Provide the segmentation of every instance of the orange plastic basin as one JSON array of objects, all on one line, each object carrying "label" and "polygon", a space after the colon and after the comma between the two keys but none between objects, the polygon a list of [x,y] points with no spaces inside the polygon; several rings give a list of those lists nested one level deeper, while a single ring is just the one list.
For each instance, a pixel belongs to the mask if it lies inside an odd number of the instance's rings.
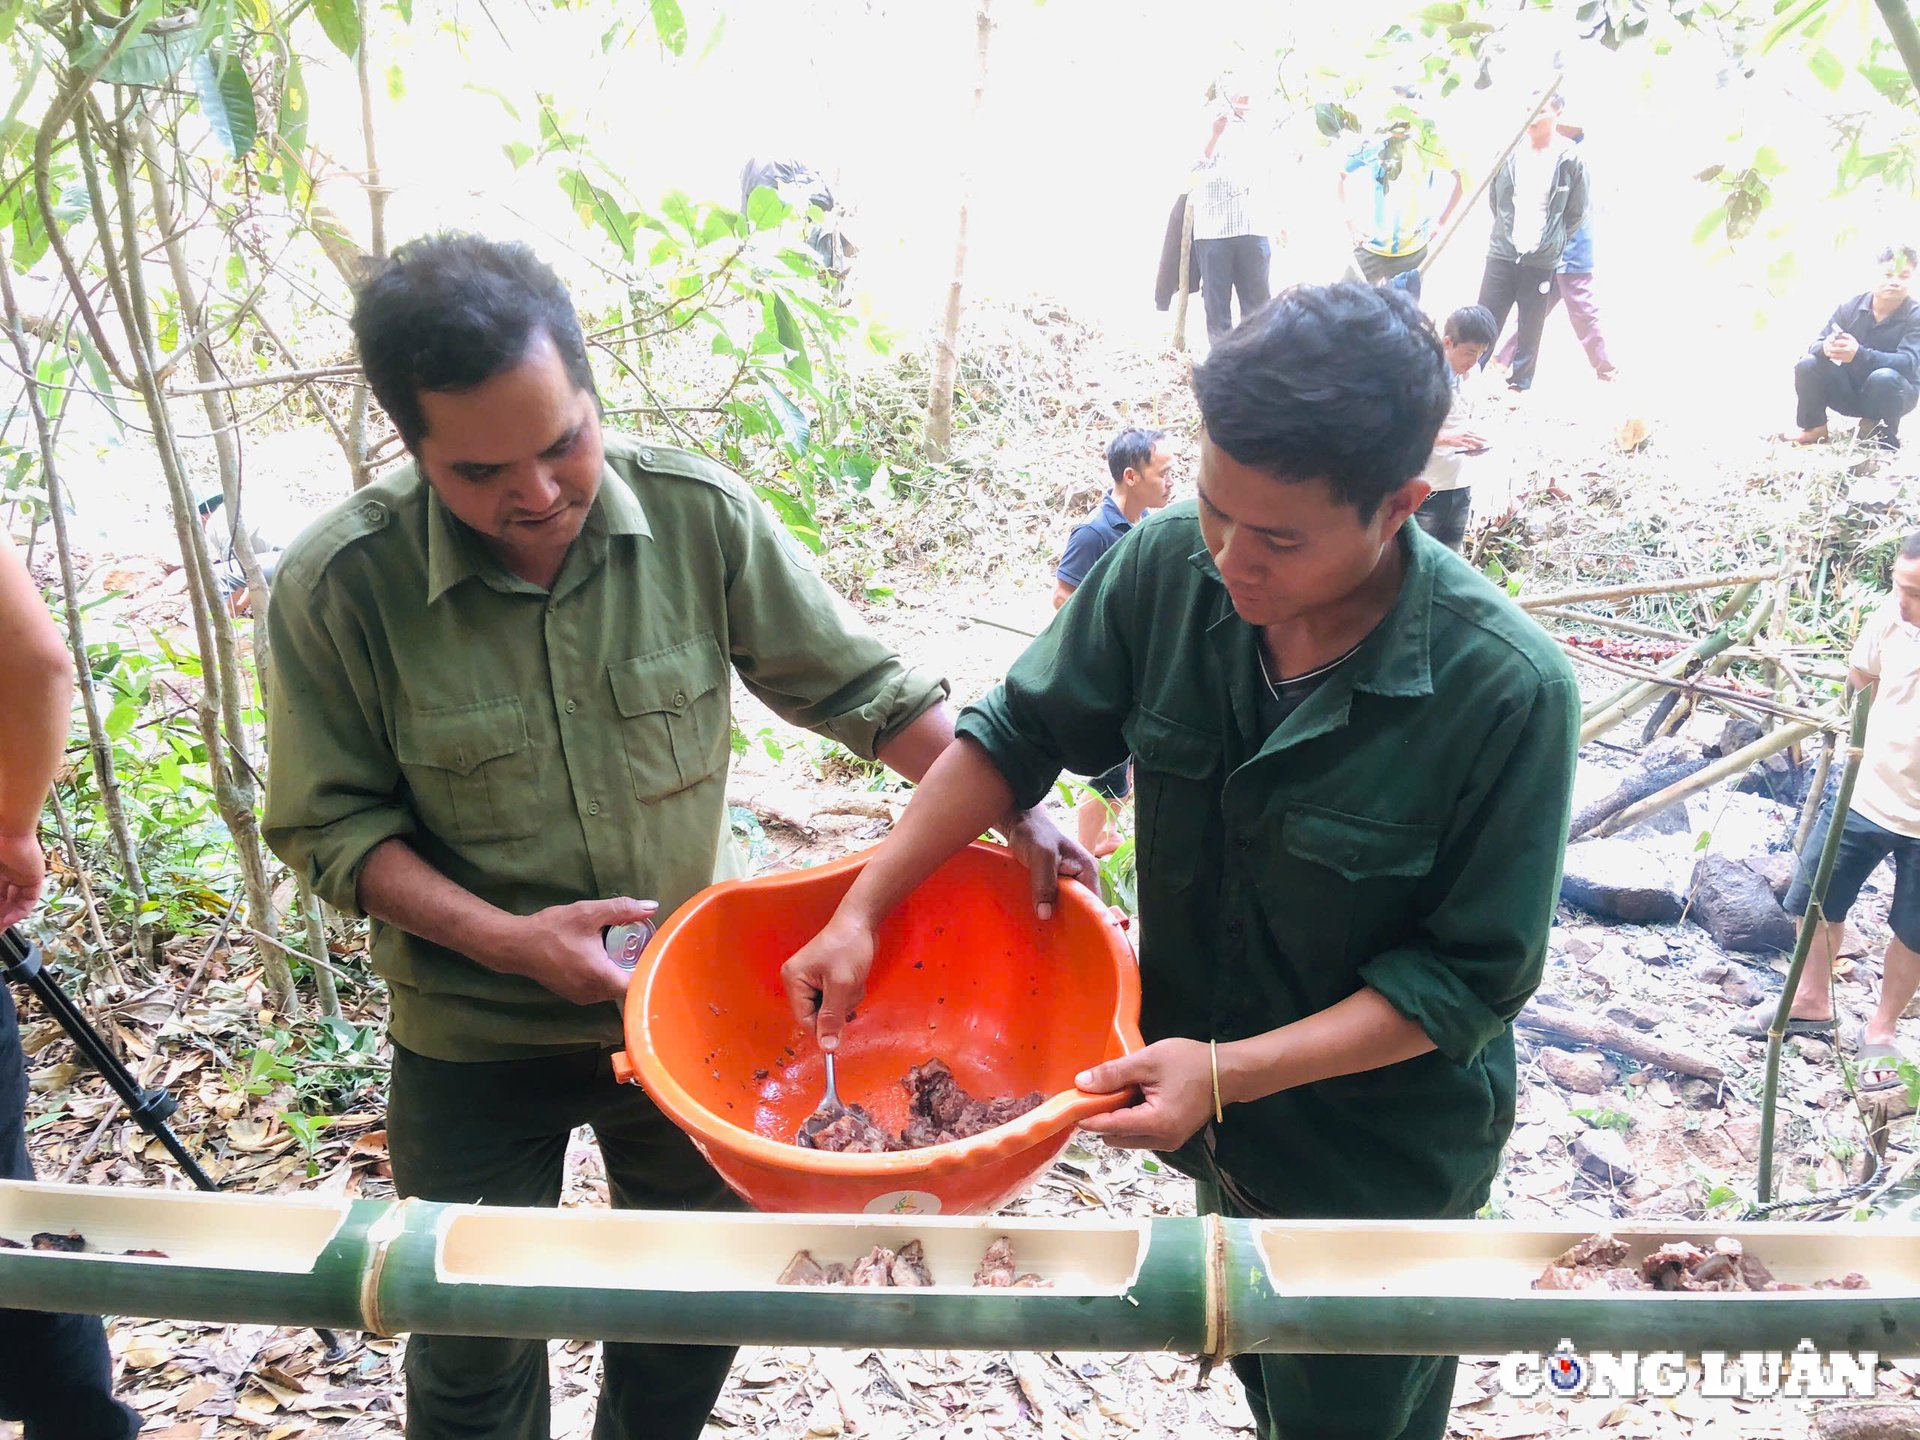
[{"label": "orange plastic basin", "polygon": [[1130,948],[1089,891],[1066,883],[1051,921],[1035,919],[1025,869],[1002,847],[977,842],[955,856],[901,904],[883,927],[867,994],[842,1034],[837,1060],[839,1094],[896,1133],[908,1118],[900,1081],[911,1065],[940,1057],[967,1091],[980,1098],[1041,1091],[1045,1102],[1012,1123],[961,1142],[887,1154],[837,1154],[798,1147],[791,1139],[825,1092],[823,1062],[811,1031],[794,1020],[779,981],[780,966],[824,925],[871,852],[811,870],[715,885],[675,911],[643,953],[626,1000],[626,1052],[615,1060],[621,1079],[637,1078],[664,1112],[692,1138],[727,1183],[759,1210],[797,1212],[986,1213],[1016,1195],[1053,1161],[1083,1117],[1120,1107],[1122,1096],[1081,1093],[1072,1083],[1077,1071],[1140,1047],[1138,975]]}]

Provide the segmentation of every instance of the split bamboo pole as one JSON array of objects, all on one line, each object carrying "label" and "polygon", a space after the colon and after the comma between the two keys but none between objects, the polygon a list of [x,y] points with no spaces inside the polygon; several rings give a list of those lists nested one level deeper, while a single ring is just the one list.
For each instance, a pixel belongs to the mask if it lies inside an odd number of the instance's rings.
[{"label": "split bamboo pole", "polygon": [[1780,1056],[1793,1001],[1816,934],[1825,920],[1823,905],[1860,766],[1872,699],[1871,685],[1854,695],[1848,747],[1830,824],[1810,888],[1809,897],[1779,1003],[1768,1031],[1759,1149],[1757,1196],[1762,1205],[1772,1199],[1773,1149]]},{"label": "split bamboo pole", "polygon": [[[245,1196],[0,1182],[0,1234],[81,1231],[93,1253],[0,1249],[0,1293],[22,1308],[305,1327],[637,1342],[1025,1350],[1176,1351],[1222,1359],[1237,1353],[1460,1354],[1546,1349],[1554,1337],[1577,1334],[1584,1349],[1793,1350],[1803,1338],[1819,1349],[1907,1354],[1920,1350],[1920,1226],[1890,1222],[1834,1227],[1775,1222],[1611,1221],[1636,1260],[1672,1239],[1708,1246],[1726,1234],[1797,1284],[1858,1270],[1874,1288],[1706,1296],[1533,1290],[1532,1279],[1593,1227],[1573,1217],[1544,1225],[1473,1221],[1264,1221],[1212,1216],[1135,1221],[1086,1217],[816,1216],[505,1208],[290,1196]],[[798,1248],[838,1261],[921,1239],[937,1285],[930,1289],[780,1286],[776,1276]],[[986,1244],[1006,1234],[1019,1261],[1051,1282],[1040,1288],[975,1289],[968,1283]]]},{"label": "split bamboo pole", "polygon": [[1537,619],[1543,617],[1584,624],[1642,637],[1686,644],[1693,638],[1684,634],[1613,617],[1557,606],[1535,605],[1526,608]]}]

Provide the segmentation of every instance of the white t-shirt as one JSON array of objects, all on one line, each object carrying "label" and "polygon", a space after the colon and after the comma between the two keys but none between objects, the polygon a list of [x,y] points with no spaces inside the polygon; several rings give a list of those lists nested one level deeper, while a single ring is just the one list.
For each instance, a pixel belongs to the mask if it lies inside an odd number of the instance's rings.
[{"label": "white t-shirt", "polygon": [[1538,248],[1544,236],[1557,168],[1564,149],[1560,144],[1550,144],[1544,149],[1536,149],[1529,140],[1524,139],[1514,152],[1513,242],[1516,253],[1524,257]]},{"label": "white t-shirt", "polygon": [[1852,798],[1852,808],[1876,824],[1902,835],[1920,839],[1920,629],[1901,620],[1897,599],[1890,599],[1870,616],[1857,639],[1850,658],[1851,667],[1878,677],[1870,714],[1862,762]]}]

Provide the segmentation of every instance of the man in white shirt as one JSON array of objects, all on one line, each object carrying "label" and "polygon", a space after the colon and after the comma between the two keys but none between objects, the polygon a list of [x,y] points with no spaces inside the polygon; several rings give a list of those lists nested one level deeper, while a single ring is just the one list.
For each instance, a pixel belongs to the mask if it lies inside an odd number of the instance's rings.
[{"label": "man in white shirt", "polygon": [[1248,120],[1250,97],[1243,86],[1223,81],[1201,156],[1196,163],[1191,202],[1194,206],[1193,259],[1200,276],[1210,345],[1234,327],[1233,300],[1237,294],[1241,321],[1270,299],[1271,244],[1257,224],[1261,177],[1256,173],[1265,163],[1260,139]]},{"label": "man in white shirt", "polygon": [[[1888,922],[1893,934],[1885,953],[1879,1003],[1859,1034],[1857,1055],[1862,1089],[1887,1089],[1899,1084],[1897,1022],[1920,986],[1920,531],[1906,538],[1892,569],[1893,594],[1863,625],[1850,657],[1849,685],[1856,689],[1875,687],[1863,758],[1822,911],[1825,920],[1814,940],[1791,1011],[1787,1034],[1832,1035],[1831,967],[1843,941],[1846,916],[1869,874],[1888,856],[1893,859],[1895,884]],[[1790,913],[1805,913],[1810,884],[1833,814],[1829,801],[1801,856],[1799,873],[1785,903]],[[1764,1036],[1777,1006],[1770,1002],[1748,1011],[1734,1026],[1738,1034]]]},{"label": "man in white shirt", "polygon": [[1478,302],[1504,327],[1509,312],[1518,307],[1517,343],[1507,384],[1516,392],[1531,388],[1543,329],[1555,291],[1555,275],[1568,239],[1581,225],[1587,208],[1587,176],[1582,162],[1557,133],[1555,110],[1543,105],[1488,189],[1494,219]]}]

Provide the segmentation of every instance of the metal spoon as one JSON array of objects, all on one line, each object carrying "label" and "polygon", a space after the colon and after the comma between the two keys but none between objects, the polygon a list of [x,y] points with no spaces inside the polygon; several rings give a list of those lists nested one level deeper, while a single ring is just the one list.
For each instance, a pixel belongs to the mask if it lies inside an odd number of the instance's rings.
[{"label": "metal spoon", "polygon": [[801,1123],[797,1139],[799,1144],[813,1149],[814,1137],[847,1112],[837,1093],[834,1052],[826,1051],[824,1055],[826,1080],[824,1097],[814,1112]]}]

